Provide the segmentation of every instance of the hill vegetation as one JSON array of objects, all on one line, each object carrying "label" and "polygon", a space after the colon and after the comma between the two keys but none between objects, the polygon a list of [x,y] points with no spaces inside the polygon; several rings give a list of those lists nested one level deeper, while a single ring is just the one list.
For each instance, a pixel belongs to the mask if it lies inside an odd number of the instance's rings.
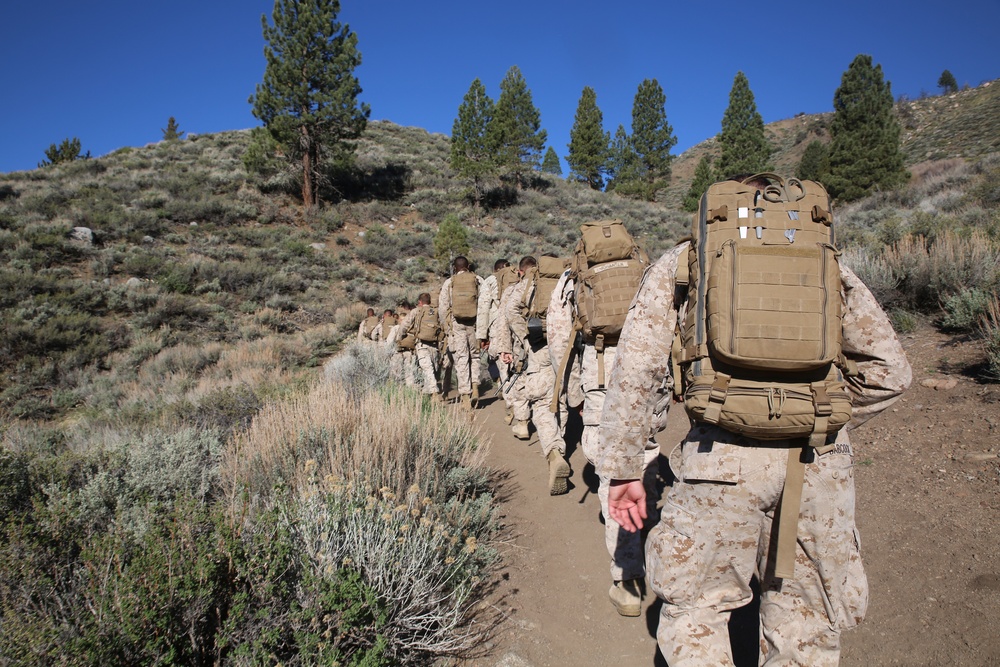
[{"label": "hill vegetation", "polygon": [[[583,221],[620,217],[654,257],[686,235],[690,217],[679,208],[701,156],[719,154],[715,138],[680,155],[659,202],[638,201],[537,172],[523,179],[523,188],[499,180],[480,195],[452,175],[449,137],[383,122],[370,122],[350,164],[320,180],[322,206],[302,210],[295,176],[283,171],[249,177],[243,165],[252,142],[250,130],[193,136],[0,176],[0,371],[0,524],[0,652],[19,664],[49,664],[65,649],[87,662],[144,662],[175,650],[177,664],[206,664],[235,657],[296,656],[303,661],[336,655],[346,664],[401,664],[465,650],[475,642],[476,595],[488,582],[497,528],[480,440],[463,424],[390,382],[386,360],[370,350],[352,350],[333,364],[341,390],[324,383],[319,368],[351,339],[366,306],[392,309],[443,280],[445,268],[434,256],[434,241],[442,222],[457,220],[466,228],[472,262],[484,273],[497,257],[571,252]],[[921,317],[984,340],[983,377],[1000,374],[997,294],[1000,275],[1000,132],[996,84],[941,97],[897,103],[910,182],[837,209],[838,233],[846,258],[905,330]],[[427,611],[402,590],[395,563],[369,562],[355,544],[331,539],[375,523],[385,529],[378,539],[407,546],[412,571],[429,573],[419,594],[440,604]],[[828,139],[829,115],[796,117],[766,126],[775,170],[792,174],[809,142]],[[274,634],[263,633],[260,618],[276,618]]]}]

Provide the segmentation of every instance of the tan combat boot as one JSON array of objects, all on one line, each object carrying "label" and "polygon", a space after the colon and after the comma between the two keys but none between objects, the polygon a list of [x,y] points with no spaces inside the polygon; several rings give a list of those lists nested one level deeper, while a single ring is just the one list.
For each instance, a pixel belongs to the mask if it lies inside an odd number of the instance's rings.
[{"label": "tan combat boot", "polygon": [[558,449],[553,448],[547,456],[549,471],[549,481],[550,495],[560,495],[566,493],[568,489],[567,479],[571,473],[570,466]]},{"label": "tan combat boot", "polygon": [[630,617],[636,617],[640,615],[641,611],[641,596],[639,588],[639,583],[637,579],[626,580],[614,582],[609,591],[609,596],[612,603],[621,616]]},{"label": "tan combat boot", "polygon": [[478,383],[474,383],[472,386],[471,404],[471,408],[475,408],[478,407],[480,398],[480,388]]},{"label": "tan combat boot", "polygon": [[504,419],[506,424],[511,425],[513,422],[514,417],[511,408],[505,404],[505,417]]},{"label": "tan combat boot", "polygon": [[512,430],[515,437],[522,440],[528,440],[530,437],[528,425],[528,420],[515,420],[512,426]]},{"label": "tan combat boot", "polygon": [[473,409],[471,395],[467,394],[462,394],[460,398],[460,402],[462,407],[467,410],[471,412]]}]

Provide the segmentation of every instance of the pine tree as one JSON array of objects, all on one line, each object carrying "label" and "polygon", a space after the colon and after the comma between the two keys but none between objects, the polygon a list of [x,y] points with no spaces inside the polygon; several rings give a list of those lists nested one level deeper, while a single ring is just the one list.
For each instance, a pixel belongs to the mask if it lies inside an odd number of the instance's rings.
[{"label": "pine tree", "polygon": [[894,112],[890,82],[884,81],[881,66],[872,64],[872,56],[861,54],[856,57],[842,76],[841,84],[833,96],[834,115],[830,125],[829,175],[825,184],[833,197],[846,201],[858,199],[880,189],[890,189],[902,184],[908,178],[900,146],[901,129]]},{"label": "pine tree", "polygon": [[599,190],[603,187],[609,152],[610,135],[603,130],[603,115],[596,103],[596,93],[588,86],[583,89],[576,113],[574,123],[570,132],[569,153],[566,157],[570,170],[570,176],[575,180],[586,183],[593,189]]},{"label": "pine tree", "polygon": [[758,173],[766,171],[772,149],[765,135],[763,120],[755,105],[755,100],[747,79],[743,72],[737,72],[730,94],[729,103],[722,121],[722,130],[720,138],[721,155],[715,166],[715,180],[722,180],[738,174],[749,173]]},{"label": "pine tree", "polygon": [[711,165],[712,159],[710,155],[703,155],[697,165],[694,174],[693,180],[684,199],[683,206],[685,211],[692,212],[697,210],[702,196],[710,185],[715,181]]},{"label": "pine tree", "polygon": [[541,128],[539,110],[533,105],[531,93],[522,74],[517,66],[512,66],[500,84],[500,93],[489,128],[488,135],[491,145],[495,147],[497,161],[502,170],[513,175],[518,186],[522,185],[524,173],[537,168],[547,137],[546,131]]},{"label": "pine tree", "polygon": [[609,179],[608,190],[613,190],[621,194],[633,191],[633,186],[640,182],[640,165],[639,158],[632,145],[632,141],[624,127],[620,123],[610,145],[607,173]]},{"label": "pine tree", "polygon": [[558,176],[562,176],[563,173],[559,157],[553,147],[549,146],[543,158],[541,170],[544,173]]},{"label": "pine tree", "polygon": [[81,159],[89,159],[91,156],[89,151],[85,154],[81,154],[82,147],[80,139],[76,137],[71,139],[66,138],[58,145],[54,143],[44,151],[46,158],[37,164],[39,168],[61,163],[70,162]]},{"label": "pine tree", "polygon": [[448,214],[442,221],[434,238],[435,259],[439,261],[443,273],[448,271],[454,258],[460,255],[465,255],[469,253],[468,231],[455,214]]},{"label": "pine tree", "polygon": [[942,88],[942,94],[950,94],[958,91],[958,83],[954,76],[949,70],[945,69],[942,73],[937,83],[938,87]]},{"label": "pine tree", "polygon": [[179,127],[174,117],[168,117],[167,127],[161,130],[163,136],[163,140],[169,141],[182,139],[185,132],[179,130]]},{"label": "pine tree", "polygon": [[672,157],[670,151],[677,141],[672,128],[667,121],[665,106],[666,98],[662,88],[656,79],[646,79],[639,86],[634,99],[632,113],[632,146],[638,157],[643,179],[650,185],[670,178]]},{"label": "pine tree", "polygon": [[451,142],[450,162],[453,169],[462,177],[473,180],[477,203],[481,200],[483,179],[495,173],[496,169],[493,150],[489,143],[488,130],[495,108],[494,102],[488,95],[480,79],[476,78],[472,83],[458,110],[458,115],[453,124]]},{"label": "pine tree", "polygon": [[353,70],[361,64],[361,55],[357,48],[357,37],[348,26],[337,21],[340,5],[339,0],[275,0],[271,26],[262,15],[266,65],[263,79],[250,99],[254,116],[261,120],[282,147],[287,158],[301,164],[303,202],[305,206],[316,205],[319,199],[317,186],[324,160],[342,157],[349,153],[350,141],[359,137],[365,129],[370,110],[367,104],[358,104],[358,97],[362,91]]},{"label": "pine tree", "polygon": [[827,145],[818,140],[813,140],[806,148],[800,161],[797,171],[798,178],[823,182],[826,180],[829,169],[829,150]]}]

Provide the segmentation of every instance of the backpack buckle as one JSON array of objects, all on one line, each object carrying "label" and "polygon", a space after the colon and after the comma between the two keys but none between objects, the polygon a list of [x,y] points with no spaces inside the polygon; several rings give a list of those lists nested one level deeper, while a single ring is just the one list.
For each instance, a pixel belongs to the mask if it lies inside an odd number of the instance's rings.
[{"label": "backpack buckle", "polygon": [[708,396],[709,402],[706,408],[703,419],[707,422],[716,424],[721,416],[721,410],[727,397],[731,376],[724,373],[717,373]]}]

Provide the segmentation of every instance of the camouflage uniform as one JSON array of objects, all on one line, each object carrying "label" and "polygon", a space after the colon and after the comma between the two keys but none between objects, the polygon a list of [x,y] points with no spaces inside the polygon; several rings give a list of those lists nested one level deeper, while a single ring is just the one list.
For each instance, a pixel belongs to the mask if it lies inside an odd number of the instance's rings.
[{"label": "camouflage uniform", "polygon": [[401,323],[393,326],[390,330],[385,343],[392,355],[390,359],[390,373],[397,378],[407,386],[417,386],[414,370],[414,352],[410,350],[398,350],[397,343],[403,336],[404,331]]},{"label": "camouflage uniform", "polygon": [[378,326],[375,327],[371,335],[371,340],[377,342],[381,342],[388,339],[389,333],[393,327],[397,324],[398,320],[394,317],[387,321],[383,315]]},{"label": "camouflage uniform", "polygon": [[[759,441],[704,424],[694,424],[686,439],[671,453],[670,461],[677,480],[667,493],[660,521],[648,535],[646,551],[650,587],[664,600],[656,639],[669,665],[732,665],[727,621],[732,610],[751,602],[750,578],[756,574],[761,580],[760,665],[835,665],[839,662],[840,632],[860,623],[867,607],[867,583],[860,557],[856,526],[852,452],[847,428],[837,434],[835,448],[807,465],[797,531],[795,579],[774,579],[767,568],[772,524],[783,486],[789,441]],[[687,243],[665,254],[648,272],[628,316],[617,350],[618,359],[610,378],[600,428],[598,474],[614,479],[638,479],[645,463],[644,447],[652,417],[653,389],[669,376],[670,344],[678,313],[672,308],[677,259],[686,257]],[[859,375],[847,379],[854,407],[850,430],[892,404],[911,382],[910,367],[888,320],[869,291],[851,271],[842,266],[843,352],[858,363]]]},{"label": "camouflage uniform", "polygon": [[379,319],[376,315],[371,315],[362,320],[359,326],[357,334],[357,340],[360,342],[370,342],[372,331],[376,328],[379,323]]},{"label": "camouflage uniform", "polygon": [[[426,343],[418,339],[415,344],[414,354],[418,365],[423,375],[422,390],[424,394],[438,394],[438,387],[436,374],[437,368],[438,349],[436,344]],[[418,314],[423,310],[428,310],[430,306],[418,306],[409,313],[400,325],[401,332],[407,332],[414,328]]]},{"label": "camouflage uniform", "polygon": [[[448,278],[443,284],[438,299],[440,323],[448,337],[448,349],[451,351],[457,378],[459,395],[469,395],[473,394],[472,379],[479,380],[478,353],[479,347],[476,338],[476,321],[459,321],[451,315],[452,297],[452,278]],[[482,279],[477,275],[477,281],[482,289]],[[474,359],[476,360],[475,371],[473,375]]]},{"label": "camouflage uniform", "polygon": [[[512,354],[515,359],[520,359],[525,356],[521,340],[511,336],[504,311],[517,284],[507,286],[500,298],[497,309],[497,316],[490,327],[491,353],[499,357],[503,349]],[[505,363],[497,362],[501,375],[501,387],[508,387],[502,393],[504,400],[512,414],[530,414],[530,405],[520,388],[520,383],[514,382],[508,386],[507,383],[511,370]]]},{"label": "camouflage uniform", "polygon": [[[499,287],[497,277],[495,273],[484,279],[480,285],[480,289],[476,325],[476,337],[478,341],[490,341],[494,336],[494,325],[498,316],[500,301]],[[505,364],[497,363],[501,385],[507,380],[508,370]],[[488,347],[488,356],[491,361],[496,360],[497,354],[494,349]]]},{"label": "camouflage uniform", "polygon": [[534,351],[527,342],[528,331],[526,322],[520,308],[527,283],[522,281],[508,288],[505,294],[498,318],[500,334],[496,340],[498,354],[507,353],[515,354],[515,341],[527,352],[526,367],[521,376],[515,381],[512,407],[515,419],[522,421],[532,421],[538,434],[543,456],[547,456],[554,449],[565,455],[565,443],[562,436],[562,430],[556,416],[549,408],[554,387],[555,375],[546,345]]},{"label": "camouflage uniform", "polygon": [[[597,350],[593,344],[584,344],[582,354],[573,354],[563,380],[566,384],[564,398],[571,405],[582,403],[581,415],[584,428],[580,439],[583,452],[589,462],[596,465],[599,448],[598,440],[600,421],[607,389],[600,384]],[[607,507],[609,478],[599,474],[598,494],[604,519],[606,546],[611,557],[610,572],[613,582],[645,577],[644,561],[640,534],[622,530],[617,522],[609,515]],[[574,282],[567,270],[557,284],[548,308],[546,327],[552,365],[559,371],[574,337],[575,304],[574,299]],[[644,471],[652,472],[652,464],[659,456],[659,447],[651,437],[647,440],[644,456]],[[616,346],[604,346],[605,383],[614,366]]]}]

